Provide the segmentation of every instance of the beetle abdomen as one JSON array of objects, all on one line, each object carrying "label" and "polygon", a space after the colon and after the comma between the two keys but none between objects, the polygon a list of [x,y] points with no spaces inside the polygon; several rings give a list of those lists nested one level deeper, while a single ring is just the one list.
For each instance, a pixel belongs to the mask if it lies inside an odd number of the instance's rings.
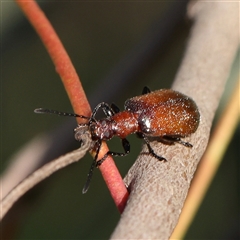
[{"label": "beetle abdomen", "polygon": [[199,124],[200,115],[197,107],[195,103],[192,99],[181,93],[173,90],[167,89],[162,89],[143,95],[131,98],[125,102],[125,109],[138,115],[138,121],[141,129],[144,134],[150,136],[164,136],[166,135],[183,137],[195,132]]}]

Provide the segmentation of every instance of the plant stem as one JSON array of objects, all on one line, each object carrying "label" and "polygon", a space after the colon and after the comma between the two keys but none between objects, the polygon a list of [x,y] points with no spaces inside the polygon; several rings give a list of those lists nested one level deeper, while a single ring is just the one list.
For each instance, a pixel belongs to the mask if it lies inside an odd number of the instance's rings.
[{"label": "plant stem", "polygon": [[[43,12],[39,7],[35,1],[31,0],[26,1],[20,0],[15,0],[25,14],[28,19],[38,34],[43,43],[47,50],[55,66],[57,72],[60,76],[64,86],[66,90],[75,113],[87,116],[91,116],[91,109],[86,97],[85,93],[82,87],[80,80],[72,63],[67,53],[53,28]],[[118,208],[121,213],[124,208],[126,201],[128,197],[128,192],[123,181],[121,176],[114,162],[111,157],[108,157],[105,162],[101,165],[100,170],[112,196],[114,201]],[[100,158],[108,151],[107,146],[104,142],[98,157]],[[78,117],[77,121],[79,122],[82,120]]]}]

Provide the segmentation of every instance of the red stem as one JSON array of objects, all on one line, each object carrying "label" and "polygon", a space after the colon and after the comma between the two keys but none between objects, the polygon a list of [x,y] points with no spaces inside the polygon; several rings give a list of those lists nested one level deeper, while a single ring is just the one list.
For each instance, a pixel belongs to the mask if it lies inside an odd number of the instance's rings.
[{"label": "red stem", "polygon": [[[22,0],[15,0],[18,4],[38,34],[43,43],[47,50],[55,66],[56,70],[60,76],[62,80],[64,86],[66,90],[75,113],[82,114],[80,115],[90,116],[91,112],[91,109],[86,97],[85,93],[82,87],[80,80],[72,63],[69,57],[57,35],[55,31],[48,20],[45,15],[34,0],[30,0],[26,1]],[[100,170],[112,196],[114,201],[120,212],[122,212],[126,203],[128,197],[128,193],[121,176],[114,162],[111,157],[108,157],[105,162],[101,165]],[[100,159],[108,149],[106,144],[104,143],[99,154]],[[79,117],[76,121],[82,121]]]}]

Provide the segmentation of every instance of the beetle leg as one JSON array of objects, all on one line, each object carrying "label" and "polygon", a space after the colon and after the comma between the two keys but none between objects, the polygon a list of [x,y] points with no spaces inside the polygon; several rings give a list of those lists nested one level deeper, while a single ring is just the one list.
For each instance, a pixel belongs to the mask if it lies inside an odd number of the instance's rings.
[{"label": "beetle leg", "polygon": [[170,144],[178,143],[184,145],[186,147],[193,147],[193,145],[187,142],[182,141],[180,137],[164,136],[161,138],[164,142],[165,141]]},{"label": "beetle leg", "polygon": [[84,194],[88,191],[91,179],[92,179],[93,171],[96,165],[96,160],[94,159],[92,164],[88,173],[86,182],[82,190],[83,195]]},{"label": "beetle leg", "polygon": [[111,107],[114,112],[115,113],[121,112],[119,111],[121,110],[117,107],[119,106],[117,106],[113,103],[112,102]]},{"label": "beetle leg", "polygon": [[136,132],[136,136],[139,138],[143,139],[143,134],[140,132]]},{"label": "beetle leg", "polygon": [[82,190],[83,195],[84,194],[88,191],[91,179],[92,179],[93,172],[95,167],[96,167],[96,164],[97,160],[96,162],[99,153],[102,142],[101,140],[98,140],[95,145],[94,148],[96,148],[96,154],[94,158],[93,162],[88,173],[86,182]]},{"label": "beetle leg", "polygon": [[145,86],[142,91],[142,95],[146,94],[151,92],[151,90],[146,86]]},{"label": "beetle leg", "polygon": [[125,152],[123,153],[121,153],[109,151],[104,155],[102,159],[101,159],[96,162],[96,167],[99,167],[108,156],[108,155],[115,156],[121,156],[119,157],[126,156],[128,153],[129,155],[130,149],[130,145],[127,139],[125,138],[123,138],[122,141],[122,145]]},{"label": "beetle leg", "polygon": [[141,136],[144,140],[149,150],[149,154],[151,155],[160,161],[167,161],[165,158],[156,154],[150,145],[150,143],[147,137],[143,134],[141,134]]}]

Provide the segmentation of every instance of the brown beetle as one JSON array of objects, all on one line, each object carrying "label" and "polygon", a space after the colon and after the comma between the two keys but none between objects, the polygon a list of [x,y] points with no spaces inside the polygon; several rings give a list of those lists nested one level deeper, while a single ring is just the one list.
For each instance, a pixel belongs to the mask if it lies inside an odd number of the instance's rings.
[{"label": "brown beetle", "polygon": [[[181,93],[170,89],[164,89],[151,92],[146,86],[143,90],[142,95],[131,98],[126,101],[124,106],[125,110],[121,112],[117,106],[113,104],[110,107],[107,103],[103,102],[97,105],[94,109],[91,117],[81,116],[83,115],[64,113],[52,110],[42,109],[36,109],[35,113],[54,113],[59,115],[80,117],[88,120],[87,123],[79,124],[75,130],[75,138],[79,140],[79,133],[83,127],[87,126],[91,134],[92,139],[94,142],[94,149],[96,153],[94,160],[89,172],[87,181],[83,189],[83,194],[89,189],[89,184],[93,171],[94,167],[99,167],[108,155],[117,156],[126,156],[130,151],[130,144],[126,138],[129,134],[136,133],[139,137],[143,138],[149,150],[149,154],[161,161],[166,159],[163,157],[156,154],[150,145],[149,138],[157,138],[165,144],[173,144],[176,142],[188,147],[193,147],[190,143],[182,141],[181,139],[195,132],[198,127],[200,118],[200,114],[196,105],[192,99]],[[102,142],[102,141],[109,140],[115,136],[119,137],[122,141],[124,153],[108,151],[103,158],[97,161],[98,155]],[[98,121],[95,117],[99,109],[101,109],[107,117]]]}]

